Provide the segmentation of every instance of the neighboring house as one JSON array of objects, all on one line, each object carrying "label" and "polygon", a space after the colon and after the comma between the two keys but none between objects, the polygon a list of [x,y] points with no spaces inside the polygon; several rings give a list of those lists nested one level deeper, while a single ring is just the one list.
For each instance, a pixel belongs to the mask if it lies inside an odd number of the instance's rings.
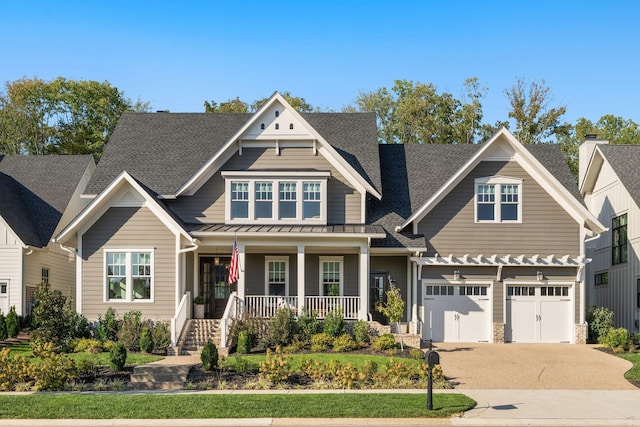
[{"label": "neighboring house", "polygon": [[590,292],[589,305],[610,308],[614,313],[614,322],[616,327],[624,327],[632,332],[640,332],[640,310],[640,184],[637,175],[640,164],[640,145],[609,145],[607,141],[598,140],[591,134],[580,147],[580,190],[588,207],[609,230],[588,242],[588,254],[594,261],[588,265],[587,274]]},{"label": "neighboring house", "polygon": [[95,168],[92,156],[64,156],[58,155],[44,156],[0,155],[0,311],[5,314],[13,305],[20,316],[28,315],[34,302],[33,295],[38,284],[44,281],[49,282],[52,288],[60,290],[68,297],[75,298],[75,256],[57,244],[52,243],[51,239],[64,225],[75,217],[86,204],[80,197]]},{"label": "neighboring house", "polygon": [[[584,235],[602,231],[602,227],[578,200],[579,195],[560,151],[551,146],[523,147],[504,129],[482,146],[436,145],[412,146],[378,145],[375,115],[367,113],[298,113],[276,92],[255,114],[124,113],[85,192],[91,204],[57,236],[56,241],[77,248],[78,258],[76,306],[79,312],[94,320],[111,306],[121,313],[136,309],[149,318],[171,320],[174,344],[191,310],[193,296],[205,297],[205,317],[226,319],[241,310],[256,316],[271,317],[282,306],[316,311],[321,318],[331,309],[340,308],[347,319],[384,320],[373,308],[392,284],[400,288],[408,306],[403,320],[425,339],[456,341],[505,341],[542,341],[576,341],[576,324],[584,324],[582,273],[585,261],[582,243]],[[238,283],[227,283],[234,241],[238,246],[240,273]],[[560,323],[562,332],[547,336],[548,325]],[[546,319],[549,306],[559,307]],[[542,324],[543,335],[532,332]],[[542,309],[545,321],[537,322]],[[514,298],[526,292],[527,299]]]}]

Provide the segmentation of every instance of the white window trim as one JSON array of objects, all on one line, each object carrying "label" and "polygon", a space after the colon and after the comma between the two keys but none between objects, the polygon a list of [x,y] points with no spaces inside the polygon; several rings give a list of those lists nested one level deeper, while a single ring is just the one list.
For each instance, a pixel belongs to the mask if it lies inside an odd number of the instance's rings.
[{"label": "white window trim", "polygon": [[[302,224],[325,225],[327,221],[327,182],[330,172],[322,172],[298,174],[288,173],[267,174],[263,173],[259,174],[243,172],[221,172],[225,180],[225,224]],[[236,181],[249,182],[248,218],[232,219],[231,214],[231,183]],[[279,219],[279,186],[281,182],[296,182],[296,218]],[[256,201],[255,192],[255,182],[272,182],[272,218],[255,218],[255,205]],[[303,191],[303,183],[320,183],[321,198],[320,203],[320,218],[314,219],[303,219],[304,196]]]},{"label": "white window trim", "polygon": [[280,262],[285,262],[285,296],[289,296],[289,256],[265,256],[265,289],[264,296],[270,296],[269,289],[269,261]]},{"label": "white window trim", "polygon": [[[522,223],[523,188],[522,183],[523,179],[498,176],[476,178],[474,181],[474,223]],[[517,185],[518,189],[517,220],[501,220],[501,185]],[[495,185],[494,216],[494,220],[478,220],[478,185]]]},{"label": "white window trim", "polygon": [[339,262],[339,272],[340,278],[339,289],[339,296],[344,296],[344,257],[340,256],[333,256],[331,257],[319,257],[319,295],[324,297],[323,274],[323,264],[326,262]]},{"label": "white window trim", "polygon": [[[103,251],[103,302],[114,303],[138,303],[143,304],[154,303],[155,297],[155,249],[151,248],[117,249],[112,249],[110,248]],[[107,253],[126,253],[126,294],[127,298],[123,299],[110,299],[108,292],[107,261]],[[132,253],[151,253],[151,274],[150,299],[132,299],[133,290],[132,259],[131,257]]]},{"label": "white window trim", "polygon": [[51,270],[49,266],[41,265],[41,283],[44,282],[44,274],[43,274],[46,269],[47,273],[47,283],[50,283],[51,281],[51,275],[50,277]]}]

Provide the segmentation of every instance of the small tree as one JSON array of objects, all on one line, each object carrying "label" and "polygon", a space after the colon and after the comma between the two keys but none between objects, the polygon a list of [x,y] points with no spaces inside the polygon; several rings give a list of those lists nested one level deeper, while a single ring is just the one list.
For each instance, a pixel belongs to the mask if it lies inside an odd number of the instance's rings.
[{"label": "small tree", "polygon": [[[376,310],[385,316],[389,318],[390,322],[395,323],[400,331],[400,320],[403,316],[405,303],[401,296],[399,288],[393,286],[390,290],[386,292],[386,302],[377,301],[375,306]],[[401,350],[403,350],[403,343],[401,337]]]},{"label": "small tree", "polygon": [[19,325],[20,325],[18,316],[15,309],[15,306],[12,306],[9,312],[6,317],[6,324],[7,334],[9,338],[16,338],[19,333]]},{"label": "small tree", "polygon": [[4,315],[1,310],[0,313],[0,341],[3,340],[7,339],[8,335],[7,336],[6,320]]}]

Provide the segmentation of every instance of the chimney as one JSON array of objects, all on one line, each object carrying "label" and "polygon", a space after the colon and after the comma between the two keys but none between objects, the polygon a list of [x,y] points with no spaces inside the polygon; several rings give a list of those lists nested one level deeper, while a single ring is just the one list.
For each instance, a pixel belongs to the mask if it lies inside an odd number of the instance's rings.
[{"label": "chimney", "polygon": [[584,138],[585,138],[584,142],[579,146],[579,169],[578,184],[579,188],[582,188],[583,181],[584,181],[588,166],[597,145],[606,144],[610,142],[607,140],[598,139],[596,134],[585,134]]}]

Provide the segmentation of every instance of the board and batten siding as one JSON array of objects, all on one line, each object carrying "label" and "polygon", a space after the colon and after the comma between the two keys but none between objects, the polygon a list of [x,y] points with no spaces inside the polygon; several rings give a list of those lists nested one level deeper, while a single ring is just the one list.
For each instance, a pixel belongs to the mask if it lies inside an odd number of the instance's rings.
[{"label": "board and batten siding", "polygon": [[[175,269],[176,259],[176,237],[147,207],[112,207],[82,236],[82,282],[82,314],[92,320],[105,313],[108,307],[113,307],[121,315],[131,310],[139,310],[144,318],[163,320],[169,320],[175,315],[176,281]],[[104,249],[152,249],[154,253],[153,276],[154,284],[153,303],[145,302],[134,302],[104,301],[105,283]]]},{"label": "board and batten siding", "polygon": [[[576,256],[580,255],[580,225],[515,161],[483,161],[475,168],[436,206],[418,223],[418,233],[425,235],[427,241],[428,257],[438,253],[443,256],[468,254],[472,255],[483,254],[488,257],[493,254],[504,255],[509,254],[531,256],[536,254],[543,256],[554,254],[559,257],[565,255]],[[474,200],[474,179],[496,175],[522,179],[522,223],[475,223]]]},{"label": "board and batten siding", "polygon": [[[604,306],[614,311],[614,323],[616,327],[624,327],[633,332],[638,332],[635,321],[640,318],[640,311],[636,306],[637,281],[640,276],[640,224],[638,220],[640,216],[640,210],[607,161],[605,161],[594,185],[592,193],[585,195],[585,201],[588,207],[608,229],[597,238],[588,243],[587,250],[587,256],[592,258],[592,262],[586,265],[586,282],[590,285],[589,306]],[[612,235],[611,231],[612,219],[625,213],[627,214],[628,262],[612,266]],[[609,285],[594,286],[594,275],[601,272],[608,272]]]},{"label": "board and batten siding", "polygon": [[[306,171],[330,171],[331,175],[327,187],[328,198],[327,223],[332,224],[359,224],[361,216],[361,194],[351,187],[343,175],[325,158],[321,154],[314,155],[311,148],[283,147],[277,155],[275,148],[243,148],[242,155],[234,154],[220,170],[225,171],[300,171],[301,175]],[[225,179],[217,172],[192,196],[183,196],[174,201],[167,200],[170,209],[185,222],[224,223],[225,219]],[[278,192],[274,191],[274,199]]]}]

